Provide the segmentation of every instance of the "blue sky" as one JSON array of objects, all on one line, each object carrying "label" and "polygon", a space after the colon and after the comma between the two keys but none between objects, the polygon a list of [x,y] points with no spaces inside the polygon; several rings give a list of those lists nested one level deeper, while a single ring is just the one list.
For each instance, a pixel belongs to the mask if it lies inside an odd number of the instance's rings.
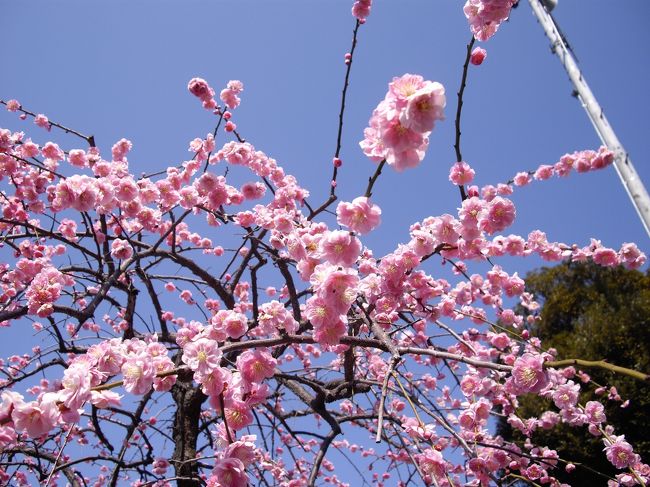
[{"label": "blue sky", "polygon": [[[125,136],[135,144],[129,159],[133,173],[154,172],[189,158],[188,142],[213,130],[215,120],[186,90],[188,79],[203,76],[218,92],[231,78],[243,81],[242,105],[233,115],[242,136],[274,158],[312,192],[311,202],[317,204],[326,197],[335,145],[340,95],[354,21],[350,14],[351,0],[109,1],[3,0],[0,21],[0,45],[4,46],[0,99],[16,98],[27,108],[84,133],[93,134],[107,157],[114,142]],[[383,225],[366,240],[379,256],[408,240],[408,225],[429,215],[455,212],[460,203],[457,190],[446,179],[454,157],[453,144],[456,97],[469,31],[460,2],[445,0],[375,0],[371,16],[360,31],[348,95],[338,195],[347,201],[361,194],[375,167],[357,147],[372,111],[384,96],[391,78],[410,72],[444,84],[448,97],[447,120],[435,126],[426,158],[418,168],[401,173],[386,169],[375,187],[374,199],[383,209]],[[570,95],[573,88],[524,0],[492,40],[481,44],[489,53],[484,65],[470,69],[463,116],[462,155],[476,169],[478,185],[506,181],[518,171],[557,161],[563,153],[601,145],[578,101]],[[650,3],[644,1],[562,0],[554,14],[572,44],[585,75],[643,180],[650,184],[648,113],[650,98],[646,40]],[[543,182],[516,191],[512,198],[519,213],[511,232],[525,235],[538,228],[547,232],[549,239],[586,245],[592,236],[615,248],[634,240],[647,253],[650,243],[612,166],[603,171]],[[25,131],[40,144],[50,139],[48,133],[1,110],[0,126]],[[532,259],[525,261],[508,260],[507,271],[524,273],[541,262]],[[67,149],[83,145],[54,131],[50,137]],[[218,145],[230,139],[220,131]]]},{"label": "blue sky", "polygon": [[[243,103],[233,118],[243,136],[294,174],[319,200],[326,192],[335,143],[339,98],[344,72],[343,56],[349,49],[353,23],[349,0],[295,1],[136,1],[19,1],[4,1],[0,38],[6,53],[0,87],[2,98],[18,98],[25,106],[86,133],[93,133],[105,152],[122,136],[135,142],[130,164],[136,173],[163,169],[188,157],[187,142],[212,130],[213,120],[186,91],[187,80],[195,76],[205,77],[217,91],[231,78],[244,81]],[[359,195],[374,168],[357,147],[373,107],[383,98],[391,78],[409,72],[444,83],[448,94],[447,120],[434,129],[426,159],[419,168],[401,174],[385,170],[374,194],[385,215],[378,246],[385,251],[406,238],[407,224],[432,214],[453,213],[459,204],[456,190],[447,181],[448,168],[453,161],[453,118],[465,47],[470,35],[459,1],[377,0],[367,24],[360,29],[358,49],[353,68],[344,131],[340,193],[344,199]],[[477,171],[477,184],[501,182],[519,171],[557,160],[563,153],[600,145],[577,100],[571,97],[571,85],[525,1],[485,46],[489,53],[485,64],[470,71],[463,122],[463,156]],[[577,53],[581,68],[643,179],[650,180],[647,110],[649,74],[643,48],[650,5],[640,0],[619,3],[596,0],[564,0],[554,13]],[[635,241],[646,250],[649,242],[612,167],[597,173],[546,182],[520,190],[513,198],[519,213],[513,232],[525,234],[538,227],[548,232],[549,239],[586,244],[593,235],[614,248],[624,241]],[[17,130],[25,124],[2,112],[0,123]],[[28,125],[32,137],[43,142],[47,134]]]}]

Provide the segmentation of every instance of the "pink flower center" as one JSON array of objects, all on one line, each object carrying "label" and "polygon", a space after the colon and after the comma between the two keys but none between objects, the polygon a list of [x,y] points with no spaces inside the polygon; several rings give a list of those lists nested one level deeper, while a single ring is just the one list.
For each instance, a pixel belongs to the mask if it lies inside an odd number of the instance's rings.
[{"label": "pink flower center", "polygon": [[529,386],[533,386],[535,384],[536,380],[536,373],[533,367],[527,367],[522,370],[522,372],[521,377],[525,385]]},{"label": "pink flower center", "polygon": [[125,375],[130,378],[136,379],[142,376],[142,371],[140,367],[138,366],[130,365],[132,366],[127,366]]}]

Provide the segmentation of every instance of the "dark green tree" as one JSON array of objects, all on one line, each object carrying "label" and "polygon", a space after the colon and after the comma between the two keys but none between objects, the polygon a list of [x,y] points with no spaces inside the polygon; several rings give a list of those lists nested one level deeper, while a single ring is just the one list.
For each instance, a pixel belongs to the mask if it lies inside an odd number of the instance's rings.
[{"label": "dark green tree", "polygon": [[[610,363],[644,372],[650,372],[650,272],[644,273],[623,268],[603,268],[590,262],[580,263],[573,262],[539,270],[526,275],[526,287],[542,305],[540,312],[541,318],[529,329],[532,335],[540,337],[544,348],[555,347],[558,359],[578,358],[589,360],[605,360]],[[581,403],[591,400],[600,400],[606,407],[608,423],[616,426],[616,434],[623,434],[646,461],[650,458],[650,384],[599,369],[584,369],[592,379],[581,398]],[[576,428],[561,424],[550,430],[537,430],[532,436],[536,443],[556,448],[561,458],[586,465],[611,477],[618,472],[604,457],[602,440],[594,437],[584,428]],[[571,475],[561,470],[553,473],[557,478],[573,486],[593,486],[606,485],[607,478],[589,469],[578,467]],[[538,417],[542,411],[555,408],[551,402],[534,395],[521,397],[517,413],[521,418]],[[607,396],[597,396],[594,391],[600,386],[615,387],[623,400],[629,399],[629,406],[622,408],[622,402],[607,401]],[[497,427],[500,434],[510,441],[523,441],[523,435],[511,429],[505,420],[500,420]]]}]

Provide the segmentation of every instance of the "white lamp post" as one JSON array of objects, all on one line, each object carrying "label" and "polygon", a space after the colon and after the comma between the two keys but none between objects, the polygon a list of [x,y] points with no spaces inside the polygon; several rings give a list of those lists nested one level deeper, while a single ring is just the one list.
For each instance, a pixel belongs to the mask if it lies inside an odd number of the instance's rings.
[{"label": "white lamp post", "polygon": [[589,87],[557,26],[549,12],[557,5],[558,0],[529,0],[533,11],[551,43],[553,51],[559,58],[573,84],[579,100],[580,100],[603,144],[615,154],[614,166],[649,236],[650,236],[650,197],[644,185],[634,167],[627,153],[609,123],[601,107]]}]

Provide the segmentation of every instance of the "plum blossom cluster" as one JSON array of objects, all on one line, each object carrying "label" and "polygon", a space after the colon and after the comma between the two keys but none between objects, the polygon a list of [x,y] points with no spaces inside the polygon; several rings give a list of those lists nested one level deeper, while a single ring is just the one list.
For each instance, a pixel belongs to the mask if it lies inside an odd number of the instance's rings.
[{"label": "plum blossom cluster", "polygon": [[238,80],[232,80],[227,83],[226,89],[225,87],[220,93],[220,98],[225,104],[229,109],[234,109],[238,107],[241,101],[238,95],[243,91],[243,83]]},{"label": "plum blossom cluster", "polygon": [[[580,383],[587,377],[581,377],[577,383],[573,380],[579,375],[572,366],[561,371],[544,369],[543,362],[550,357],[527,352],[515,360],[511,377],[505,387],[514,389],[515,394],[530,392],[542,395],[552,401],[558,412],[548,410],[538,418],[519,418],[515,411],[509,408],[503,409],[509,414],[508,423],[527,437],[530,438],[537,429],[550,429],[561,422],[576,427],[585,427],[593,436],[602,438],[607,459],[618,469],[629,469],[629,473],[618,474],[616,481],[607,482],[609,486],[622,485],[633,485],[647,481],[650,470],[648,466],[642,462],[640,456],[633,451],[633,447],[626,441],[624,435],[614,435],[614,427],[606,424],[606,416],[603,404],[598,401],[587,401],[584,406],[578,403],[581,391]],[[529,479],[543,478],[549,474],[545,469],[539,470],[539,466],[532,466],[523,472]],[[536,471],[532,475],[530,470],[534,467]]]},{"label": "plum blossom cluster", "polygon": [[202,101],[204,108],[209,109],[213,109],[216,107],[216,103],[214,100],[215,92],[204,79],[200,78],[194,78],[189,81],[188,85],[188,89],[190,93],[198,98]]},{"label": "plum blossom cluster", "polygon": [[2,392],[0,411],[0,448],[4,449],[17,443],[22,432],[31,438],[38,439],[43,437],[53,429],[67,423],[78,423],[87,403],[99,409],[120,406],[122,396],[111,390],[98,387],[110,378],[122,374],[124,389],[133,394],[144,394],[153,388],[157,391],[169,391],[176,380],[176,376],[163,374],[174,368],[173,362],[168,358],[168,349],[154,338],[147,342],[137,339],[127,340],[115,339],[104,341],[90,347],[87,353],[73,358],[63,372],[63,377],[60,382],[39,392],[36,400],[26,401],[23,395],[10,391]]},{"label": "plum blossom cluster", "polygon": [[365,21],[370,14],[371,9],[372,5],[372,0],[356,0],[353,5],[352,10],[352,15],[356,18],[361,22],[365,22]]},{"label": "plum blossom cluster", "polygon": [[24,293],[28,304],[28,312],[42,317],[49,316],[54,310],[53,305],[59,298],[64,287],[71,285],[73,281],[71,277],[65,275],[52,266],[47,266],[42,269],[34,277]]},{"label": "plum blossom cluster", "polygon": [[[142,277],[135,263],[166,256],[204,280],[219,299],[201,298],[206,291],[179,290],[178,296],[186,306],[204,306],[204,320],[188,319],[159,307],[160,336],[127,337],[134,325],[127,305],[103,321],[125,337],[100,342],[69,360],[61,381],[34,389],[34,401],[11,391],[3,392],[0,437],[5,448],[14,448],[27,438],[43,439],[66,423],[79,423],[89,404],[98,410],[121,406],[121,397],[112,390],[120,385],[127,393],[142,397],[152,391],[169,392],[183,373],[207,398],[203,416],[214,419],[216,440],[220,445],[208,481],[210,485],[244,485],[250,481],[254,461],[282,482],[296,473],[241,434],[256,423],[255,412],[270,404],[281,367],[297,359],[307,371],[327,352],[335,354],[332,370],[343,370],[350,339],[378,340],[383,329],[395,347],[412,350],[408,362],[439,368],[441,361],[424,356],[436,328],[448,329],[440,320],[470,320],[475,328],[466,329],[441,350],[457,359],[451,371],[459,374],[463,399],[456,398],[429,373],[418,384],[451,412],[444,423],[457,435],[448,436],[435,424],[410,413],[405,401],[395,397],[385,407],[413,444],[423,445],[407,463],[415,461],[427,482],[451,486],[461,473],[479,484],[504,467],[529,479],[553,483],[551,466],[558,461],[556,452],[531,445],[526,451],[489,433],[488,417],[498,405],[508,416],[510,424],[526,434],[564,422],[604,436],[605,454],[614,464],[643,477],[647,469],[627,441],[606,424],[601,403],[591,400],[583,407],[576,402],[581,388],[570,373],[546,367],[553,354],[540,353],[539,343],[527,335],[524,318],[508,307],[511,299],[534,311],[537,307],[517,272],[510,274],[495,264],[484,275],[468,274],[470,263],[507,255],[523,257],[534,253],[549,261],[591,259],[604,266],[623,264],[638,269],[646,257],[634,244],[626,244],[618,251],[603,247],[597,239],[582,247],[548,241],[543,231],[533,231],[526,237],[499,234],[512,225],[517,211],[505,192],[479,191],[474,185],[475,171],[462,160],[451,167],[449,181],[469,188],[456,215],[431,216],[411,226],[408,242],[378,258],[360,240],[379,226],[382,210],[365,195],[337,204],[335,230],[305,214],[307,192],[271,158],[244,141],[227,142],[217,151],[213,135],[189,143],[195,158],[167,171],[160,179],[136,178],[129,171],[130,142],[124,138],[111,147],[111,161],[104,160],[97,148],[64,150],[50,141],[41,147],[17,133],[2,131],[2,169],[23,182],[3,203],[3,217],[28,222],[31,230],[57,241],[53,244],[18,236],[16,267],[2,270],[3,300],[15,311],[47,319],[71,304],[77,316],[108,292],[109,277],[79,293],[76,268],[62,269],[52,262],[67,251],[61,240],[78,250],[88,241],[123,272],[115,281],[115,292],[127,292],[140,277],[143,292],[153,278]],[[225,249],[170,215],[174,209],[203,216],[212,229],[232,225],[255,237],[233,254],[245,271],[227,272],[218,280],[183,256],[192,249],[218,259]],[[263,302],[254,283],[240,277],[265,259],[273,262],[284,276],[285,286],[268,294],[277,298]],[[388,95],[392,121],[413,132],[431,128],[436,114],[420,119],[407,108],[418,97]],[[369,379],[399,388],[380,349],[354,353]],[[514,406],[520,394],[546,395],[557,409],[534,419],[517,417]],[[461,279],[455,283],[432,276],[422,264],[436,254],[453,263]],[[237,186],[214,171],[221,163],[246,169],[256,179]],[[464,468],[445,458],[446,449],[481,442]],[[490,307],[502,323],[521,331],[519,340],[486,328]],[[390,89],[402,94],[402,84],[412,82],[413,94],[432,87],[420,78],[396,79]],[[255,346],[253,340],[292,341],[300,333],[289,354],[277,347]],[[608,151],[574,153],[576,160],[609,161]],[[60,214],[58,224],[48,231],[31,215]],[[29,368],[29,359],[12,357],[12,376],[17,377]],[[73,338],[80,331],[98,332],[98,323],[66,327]],[[41,158],[47,172],[22,163],[15,157]],[[60,178],[53,172],[62,170],[66,161],[69,168],[88,172]],[[96,214],[92,225],[73,216],[72,210]],[[298,286],[288,265],[304,283],[304,298],[298,298]],[[355,414],[355,407],[343,400],[339,409],[346,415]],[[164,276],[166,290],[177,291],[173,276]],[[169,465],[159,458],[154,469],[163,476]],[[17,235],[16,227],[2,223],[7,236]],[[169,355],[171,345],[179,352],[175,363]],[[149,243],[141,237],[149,231],[153,239]],[[289,434],[284,445],[297,445]],[[464,375],[457,364],[468,362]]]},{"label": "plum blossom cluster", "polygon": [[[371,478],[379,487],[387,484],[401,468],[424,484],[442,487],[490,485],[501,472],[541,485],[560,486],[554,472],[564,462],[555,450],[532,442],[533,432],[563,423],[584,428],[603,441],[603,454],[620,472],[615,481],[622,485],[648,484],[650,470],[621,432],[608,423],[601,400],[580,400],[588,375],[573,367],[557,368],[556,355],[527,331],[540,307],[517,272],[507,272],[498,258],[536,255],[549,262],[592,260],[601,266],[643,267],[647,256],[631,242],[614,251],[595,239],[582,246],[553,242],[540,229],[523,236],[505,233],[516,220],[511,185],[607,167],[614,157],[607,149],[577,152],[499,186],[474,187],[475,171],[463,160],[450,167],[449,182],[468,189],[458,209],[411,224],[402,243],[380,256],[367,247],[367,235],[380,227],[382,211],[367,195],[339,202],[334,213],[335,192],[321,207],[312,205],[309,192],[271,157],[241,139],[207,81],[193,77],[187,89],[225,123],[228,140],[217,144],[216,131],[188,142],[191,158],[152,176],[136,176],[128,163],[133,143],[123,138],[103,153],[89,137],[86,149],[34,142],[22,133],[0,128],[0,175],[3,179],[0,227],[2,247],[12,261],[0,263],[0,324],[6,327],[25,316],[48,346],[3,359],[0,404],[0,480],[28,486],[27,471],[40,479],[47,478],[41,464],[50,464],[74,482],[84,475],[64,452],[68,439],[97,448],[94,477],[83,478],[85,484],[169,485],[171,476],[198,479],[212,487],[241,487],[257,482],[292,487],[317,484],[343,485],[327,452],[330,445],[373,465],[389,466]],[[445,87],[414,74],[394,78],[371,118],[360,148],[375,162],[385,161],[399,172],[422,162],[435,122],[444,119]],[[468,0],[464,9],[476,39],[487,40],[508,17],[513,0]],[[518,398],[526,393],[548,398],[549,408],[538,419],[518,416]],[[363,428],[389,446],[371,449],[338,438],[348,424]],[[491,431],[489,418],[498,413],[529,439],[523,444],[510,443]],[[240,105],[243,83],[231,80],[218,96],[230,111]],[[10,100],[4,105],[47,129],[62,127]],[[356,0],[351,13],[363,24],[370,12],[371,0]],[[432,270],[435,261],[453,269],[445,279]],[[174,453],[154,452],[155,443],[174,443]],[[317,428],[305,429],[305,417],[315,418]],[[476,50],[471,59],[479,65],[485,54]],[[24,460],[3,463],[4,453]],[[612,387],[609,399],[622,400]]]},{"label": "plum blossom cluster", "polygon": [[[178,332],[176,340],[183,350],[182,361],[192,371],[195,382],[199,384],[203,393],[208,396],[215,410],[221,411],[225,418],[224,427],[237,431],[251,424],[253,420],[251,409],[266,400],[269,393],[268,386],[262,384],[264,380],[274,376],[277,360],[266,351],[261,349],[247,350],[241,353],[236,360],[236,372],[223,366],[223,357],[220,345],[230,339],[239,339],[247,332],[248,324],[246,316],[239,312],[227,310],[216,310],[207,327],[195,322],[186,323]],[[274,325],[284,325],[288,330],[295,331],[295,323],[270,302],[263,307],[262,325],[267,333],[278,332]]]},{"label": "plum blossom cluster", "polygon": [[227,446],[220,452],[211,476],[208,480],[207,485],[211,487],[245,487],[249,485],[250,479],[245,470],[254,462],[258,462],[261,460],[260,455],[256,446],[256,435],[243,435],[240,440],[234,442]]},{"label": "plum blossom cluster", "polygon": [[[490,242],[479,238],[483,232],[493,234],[504,230],[512,224],[516,216],[515,206],[506,196],[513,193],[512,185],[522,186],[531,181],[533,177],[538,180],[549,179],[553,174],[567,176],[572,168],[582,167],[579,172],[601,169],[611,164],[615,155],[602,146],[598,151],[586,150],[564,155],[555,165],[543,165],[533,173],[520,172],[511,183],[483,186],[480,191],[476,185],[469,186],[467,192],[468,198],[463,201],[458,213],[458,220],[446,214],[445,242],[458,241],[457,248],[461,251],[469,240],[473,247],[468,255],[463,252],[453,252],[446,255],[453,255],[464,259],[481,254],[487,257],[493,256],[510,255],[523,256],[535,253],[548,261],[560,261],[567,258],[576,261],[583,261],[590,258],[601,265],[608,266],[624,265],[631,269],[638,269],[646,263],[646,257],[634,243],[624,243],[618,251],[603,246],[600,241],[593,239],[589,245],[582,247],[555,242],[549,242],[545,233],[538,231],[531,232],[526,240],[516,235],[497,236]],[[450,169],[449,180],[454,184],[462,186],[472,183],[476,173],[465,161],[454,163]]]},{"label": "plum blossom cluster", "polygon": [[438,82],[427,81],[418,75],[406,74],[398,78],[394,78],[384,99],[373,112],[369,122],[369,127],[364,130],[364,140],[359,144],[366,155],[373,161],[378,162],[384,160],[398,171],[417,166],[423,160],[429,141],[429,135],[433,129],[435,122],[443,119],[446,100],[444,87]]},{"label": "plum blossom cluster", "polygon": [[481,41],[486,41],[496,33],[500,25],[509,17],[511,8],[516,4],[518,0],[467,0],[463,9],[470,25],[470,29],[476,40]]},{"label": "plum blossom cluster", "polygon": [[[589,150],[577,151],[570,154],[564,154],[556,164],[543,164],[534,171],[517,173],[507,185],[513,184],[516,186],[525,186],[530,183],[533,179],[537,181],[544,181],[553,177],[553,176],[566,177],[570,175],[572,171],[583,173],[603,169],[612,164],[615,157],[614,153],[602,145],[597,151]],[[481,191],[485,194],[490,193],[494,193],[495,189],[489,186],[485,186]],[[509,191],[504,186],[500,185],[496,189],[497,192]]]},{"label": "plum blossom cluster", "polygon": [[[220,112],[216,100],[214,99],[216,92],[203,78],[192,78],[188,84],[188,91],[201,100],[204,108],[209,110],[213,110],[217,109],[219,114]],[[238,107],[241,101],[238,95],[243,91],[243,83],[238,80],[230,80],[227,85],[220,93],[219,97],[226,106],[230,109],[234,109]],[[224,118],[230,119],[229,115]]]}]

